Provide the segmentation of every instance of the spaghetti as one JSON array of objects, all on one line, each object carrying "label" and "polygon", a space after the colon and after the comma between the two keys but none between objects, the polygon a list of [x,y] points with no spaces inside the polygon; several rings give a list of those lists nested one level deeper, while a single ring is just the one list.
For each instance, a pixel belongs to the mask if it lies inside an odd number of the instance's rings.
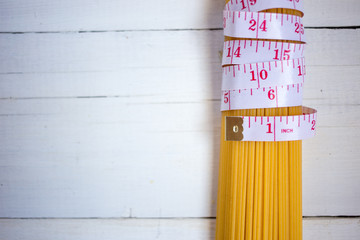
[{"label": "spaghetti", "polygon": [[[225,121],[227,116],[285,116],[302,114],[302,105],[293,107],[247,109],[223,111],[222,116],[219,174],[216,233],[216,240],[241,239],[254,240],[263,239],[270,240],[285,239],[298,240],[302,239],[302,141],[265,142],[253,141],[225,141]],[[272,9],[263,11],[292,15],[301,17],[302,13],[296,10],[286,9]],[[263,41],[284,42],[303,44],[295,41],[268,40]],[[241,39],[226,36],[225,41]]]}]

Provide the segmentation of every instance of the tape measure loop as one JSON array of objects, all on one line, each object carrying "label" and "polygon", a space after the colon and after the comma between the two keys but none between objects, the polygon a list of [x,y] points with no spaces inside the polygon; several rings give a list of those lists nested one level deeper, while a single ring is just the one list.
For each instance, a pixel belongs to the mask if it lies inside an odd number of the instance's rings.
[{"label": "tape measure loop", "polygon": [[304,26],[300,17],[292,15],[267,12],[252,12],[230,11],[225,10],[223,13],[223,19],[224,35],[229,37],[242,38],[265,39],[289,40],[305,42],[304,30]]},{"label": "tape measure loop", "polygon": [[290,60],[304,57],[305,44],[292,43],[280,42],[275,42],[259,40],[232,40],[224,42],[223,51],[222,65],[243,64],[248,63],[265,62],[286,60]]},{"label": "tape measure loop", "polygon": [[[225,141],[293,141],[305,139],[315,136],[316,132],[317,110],[303,106],[303,115],[277,116],[236,116],[226,117],[225,137]],[[232,127],[237,124],[241,118],[241,126],[242,130],[240,139],[239,135],[233,133]]]},{"label": "tape measure loop", "polygon": [[[305,41],[304,26],[302,22],[303,0],[235,0],[227,3],[223,12],[223,24],[226,41],[224,42],[222,63],[223,67],[222,82],[221,111],[247,109],[289,107],[302,106],[303,88],[306,72],[304,56]],[[308,108],[303,108],[303,115],[263,117],[252,117],[248,116],[226,117],[226,129],[225,138],[229,141],[290,141],[304,139],[315,135],[316,117],[316,110]],[[282,11],[283,13],[266,12],[270,9],[291,9]],[[285,14],[292,10],[300,11],[293,14]],[[285,41],[293,41],[301,43],[290,43]],[[300,12],[301,17],[295,16]]]},{"label": "tape measure loop", "polygon": [[256,12],[258,12],[271,9],[288,9],[295,10],[300,12],[302,17],[304,14],[304,7],[303,0],[247,0],[231,0],[226,4],[224,9],[226,10],[233,11]]}]

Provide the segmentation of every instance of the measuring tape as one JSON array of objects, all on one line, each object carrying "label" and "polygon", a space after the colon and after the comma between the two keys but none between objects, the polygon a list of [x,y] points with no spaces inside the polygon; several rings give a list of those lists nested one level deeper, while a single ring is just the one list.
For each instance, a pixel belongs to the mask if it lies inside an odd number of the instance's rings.
[{"label": "measuring tape", "polygon": [[301,18],[297,16],[285,14],[271,13],[263,12],[261,13],[255,12],[225,11],[224,10],[223,24],[225,36],[241,38],[266,39],[277,39],[299,41],[301,42],[305,41],[304,33],[304,29]]},{"label": "measuring tape", "polygon": [[241,109],[267,108],[280,107],[286,107],[297,106],[302,105],[303,89],[303,84],[292,84],[294,85],[281,86],[262,88],[231,90],[222,90],[221,107],[221,111]]},{"label": "measuring tape", "polygon": [[237,117],[227,116],[225,122],[226,141],[290,141],[306,139],[314,136],[316,132],[316,110],[307,107],[303,107],[303,115],[289,116],[235,116]]},{"label": "measuring tape", "polygon": [[305,44],[288,43],[280,42],[274,42],[258,40],[232,40],[224,42],[223,51],[222,65],[239,64],[261,62],[266,62],[280,60],[287,60],[304,57],[304,52]]},{"label": "measuring tape", "polygon": [[305,69],[304,58],[295,59],[283,61],[279,61],[234,65],[223,67],[222,82],[222,90],[246,89],[253,88],[275,87],[276,86],[289,85],[293,84],[304,83]]},{"label": "measuring tape", "polygon": [[225,9],[231,11],[240,11],[257,12],[269,9],[281,8],[299,10],[302,14],[303,16],[303,1],[301,0],[267,0],[263,1],[259,0],[231,0],[226,4]]},{"label": "measuring tape", "polygon": [[[244,109],[302,106],[304,78],[306,73],[304,58],[304,29],[301,18],[293,15],[262,12],[254,12],[274,8],[284,8],[302,11],[303,5],[301,0],[232,0],[225,6],[223,23],[225,36],[237,38],[249,38],[253,40],[232,40],[224,42],[222,63],[223,69],[221,111]],[[309,108],[303,107],[303,115],[262,117],[256,116],[236,116],[226,117],[226,130],[225,139],[231,141],[286,141],[299,140],[315,136],[316,118],[316,110]],[[302,42],[300,43],[271,42],[258,39],[290,40]]]}]

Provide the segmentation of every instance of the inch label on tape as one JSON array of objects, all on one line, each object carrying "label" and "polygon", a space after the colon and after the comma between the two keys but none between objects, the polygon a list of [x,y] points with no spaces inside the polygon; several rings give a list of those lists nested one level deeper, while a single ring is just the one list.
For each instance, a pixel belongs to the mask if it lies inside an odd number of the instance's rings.
[{"label": "inch label on tape", "polygon": [[299,58],[304,57],[304,52],[305,44],[288,43],[280,42],[276,42],[257,40],[232,40],[224,42],[223,51],[222,65],[240,64],[260,62],[265,62],[287,60],[295,59]]},{"label": "inch label on tape", "polygon": [[[285,116],[267,116],[263,117],[255,116],[250,116],[226,117],[226,128],[225,137],[227,141],[289,141],[300,140],[310,138],[314,136],[316,132],[316,123],[317,115],[316,110],[307,107],[303,107],[303,115]],[[241,140],[238,140],[239,138],[234,137],[234,133],[231,132],[233,127],[241,121],[237,121],[236,118],[242,118],[242,125],[240,126],[242,130],[242,136]]]},{"label": "inch label on tape", "polygon": [[223,67],[222,82],[222,90],[228,90],[245,89],[256,88],[271,87],[295,84],[304,83],[305,69],[304,58],[290,60],[258,63],[245,64],[239,65],[235,65]]},{"label": "inch label on tape", "polygon": [[222,90],[221,105],[221,111],[244,109],[262,108],[285,107],[298,106],[302,105],[303,87],[303,83],[299,84],[295,84],[291,85],[262,88],[257,88],[234,90]]},{"label": "inch label on tape", "polygon": [[257,12],[269,9],[280,8],[290,9],[294,9],[299,11],[303,14],[303,0],[230,0],[225,6],[225,10],[236,11],[240,11]]},{"label": "inch label on tape", "polygon": [[266,39],[291,40],[303,42],[305,41],[304,32],[304,27],[301,18],[293,15],[273,13],[261,12],[262,13],[252,12],[224,11],[223,24],[225,36],[241,38]]}]

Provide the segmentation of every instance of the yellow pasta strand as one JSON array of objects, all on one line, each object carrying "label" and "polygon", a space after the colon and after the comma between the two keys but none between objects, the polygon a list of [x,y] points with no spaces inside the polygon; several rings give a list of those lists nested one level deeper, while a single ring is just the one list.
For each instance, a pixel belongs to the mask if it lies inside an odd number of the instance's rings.
[{"label": "yellow pasta strand", "polygon": [[[276,142],[245,142],[225,141],[225,116],[279,116],[302,115],[302,106],[293,107],[261,109],[235,110],[222,112],[219,176],[217,210],[216,233],[216,240],[238,240],[242,239],[251,240],[302,240],[302,235],[302,161],[302,141]],[[300,12],[287,9],[270,9],[265,12],[286,13],[301,16]],[[234,38],[225,37],[226,41]]]}]

